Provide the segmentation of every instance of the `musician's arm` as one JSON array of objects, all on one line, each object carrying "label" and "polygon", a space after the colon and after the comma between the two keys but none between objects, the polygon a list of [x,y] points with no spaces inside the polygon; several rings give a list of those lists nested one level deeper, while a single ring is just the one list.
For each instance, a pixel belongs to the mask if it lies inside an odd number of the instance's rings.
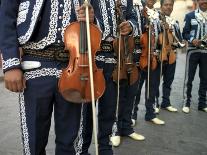
[{"label": "musician's arm", "polygon": [[94,10],[94,23],[98,26],[101,31],[103,31],[104,28],[104,24],[100,21],[104,21],[100,19],[102,19],[102,17],[100,11],[100,6],[98,1],[96,0],[91,0],[91,4]]},{"label": "musician's arm", "polygon": [[180,42],[183,42],[183,39],[180,28],[179,23],[177,20],[174,26],[175,26],[175,31],[176,31],[175,35],[176,35]]},{"label": "musician's arm", "polygon": [[188,13],[185,17],[184,22],[185,24],[184,25],[182,34],[183,38],[184,39],[191,43],[193,40],[194,39],[193,36],[190,35],[191,29],[191,19]]},{"label": "musician's arm", "polygon": [[2,53],[3,59],[3,71],[5,72],[9,70],[14,69],[21,68],[20,63],[20,58],[19,45],[17,35],[17,16],[18,12],[19,0],[2,0],[1,3],[0,20],[1,18],[0,27],[0,48]]},{"label": "musician's arm", "polygon": [[132,32],[131,30],[130,35],[133,35],[136,30],[138,28],[138,24],[137,21],[138,21],[137,17],[138,19],[136,11],[134,10],[133,3],[131,0],[128,0],[127,3],[126,18],[127,22],[128,20],[132,28]]}]

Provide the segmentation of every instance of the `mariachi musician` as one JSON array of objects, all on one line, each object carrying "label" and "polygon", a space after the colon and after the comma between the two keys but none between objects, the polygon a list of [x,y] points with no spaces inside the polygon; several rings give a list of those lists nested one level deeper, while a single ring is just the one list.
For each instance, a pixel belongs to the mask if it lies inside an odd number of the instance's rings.
[{"label": "mariachi musician", "polygon": [[[141,72],[139,65],[139,61],[141,53],[141,49],[140,38],[142,34],[142,15],[143,5],[141,1],[142,0],[138,0],[134,1],[134,8],[137,14],[138,20],[138,25],[137,32],[135,34],[135,44],[134,57],[134,61],[136,62],[139,73],[139,77],[138,79],[137,86],[136,90],[138,90],[140,82],[140,78],[142,74],[141,75],[142,70]],[[132,126],[135,126],[136,121],[135,121],[137,117],[136,112],[134,111],[138,111],[138,107],[136,103],[139,103],[135,101],[139,100],[139,96],[138,93],[139,95],[138,91],[135,91],[135,93],[136,93],[134,98],[133,101],[132,114],[131,118],[132,124]]]},{"label": "mariachi musician", "polygon": [[199,64],[199,72],[200,82],[198,94],[199,94],[198,103],[198,110],[202,111],[207,112],[206,96],[207,88],[207,73],[206,69],[207,63],[206,64],[207,56],[207,1],[205,0],[197,0],[199,8],[185,15],[185,24],[183,30],[183,38],[188,41],[189,44],[187,52],[186,64],[185,75],[184,85],[183,92],[183,101],[184,103],[182,111],[185,113],[189,113],[190,111],[190,107],[192,95],[191,96],[192,86],[192,82],[193,82],[197,67]]},{"label": "mariachi musician", "polygon": [[[113,155],[113,152],[109,136],[112,134],[112,126],[115,120],[116,106],[116,84],[113,79],[112,75],[116,65],[117,60],[116,60],[114,51],[113,42],[117,36],[117,26],[119,26],[121,34],[125,35],[129,35],[129,34],[133,35],[136,28],[137,22],[137,18],[136,14],[133,10],[133,5],[131,0],[121,0],[121,6],[124,11],[126,15],[126,20],[119,25],[117,25],[116,18],[115,10],[116,6],[116,0],[105,1],[107,0],[97,0],[97,4],[99,2],[100,10],[95,12],[96,16],[100,22],[100,26],[102,31],[102,40],[100,50],[97,54],[96,59],[97,66],[100,68],[103,68],[104,75],[106,83],[106,87],[104,95],[99,99],[98,108],[98,131],[99,153],[101,155]],[[91,143],[92,137],[92,130],[91,105],[84,105],[84,111],[83,136],[83,140],[82,151],[81,155],[87,155],[89,154],[88,150]],[[115,141],[112,140],[112,145],[119,145],[120,141],[120,137],[115,139]],[[124,136],[130,136],[131,134],[135,135],[133,130],[132,130]],[[129,127],[131,124],[129,122]]]},{"label": "mariachi musician", "polygon": [[[67,0],[63,1],[55,0],[9,0],[1,0],[0,31],[0,47],[3,58],[3,67],[5,83],[6,88],[13,92],[19,92],[20,117],[21,121],[23,152],[24,155],[35,155],[46,154],[46,150],[51,122],[52,113],[54,109],[55,134],[56,136],[55,142],[56,146],[55,153],[57,155],[72,155],[80,153],[78,149],[79,145],[74,141],[78,136],[78,132],[80,123],[81,105],[66,101],[59,92],[57,84],[61,73],[61,69],[67,66],[69,53],[64,50],[64,29],[73,22],[80,21],[85,21],[85,7],[83,6],[75,8],[78,0]],[[95,21],[93,8],[97,10],[99,5],[95,1],[91,0],[92,7],[89,8],[91,24]],[[19,47],[22,47],[24,54],[20,59],[20,52]]]},{"label": "mariachi musician", "polygon": [[[151,51],[150,55],[153,55],[154,59],[152,59],[153,63],[150,62],[152,65],[154,62],[153,69],[147,70],[149,69],[142,69],[144,70],[140,72],[140,78],[136,97],[133,110],[132,111],[132,122],[136,122],[137,118],[137,112],[138,108],[137,107],[139,103],[140,99],[141,91],[144,81],[146,81],[145,94],[145,103],[146,109],[145,120],[147,121],[151,121],[152,123],[160,125],[165,124],[165,122],[160,119],[156,117],[155,110],[155,96],[159,86],[159,79],[160,69],[157,57],[158,57],[159,52],[158,41],[158,37],[161,30],[158,11],[154,9],[154,4],[157,2],[154,0],[146,0],[144,9],[143,9],[142,13],[143,21],[142,19],[143,25],[143,33],[141,37],[142,38],[143,34],[147,32],[147,28],[150,27],[152,28],[152,33],[150,34],[154,34],[150,37],[155,41],[149,46],[153,47],[153,51]],[[147,40],[144,45],[140,44],[142,45],[142,52],[139,63],[140,69],[142,64],[141,65],[143,50],[143,46],[146,46],[147,48],[149,42]],[[146,26],[146,23],[151,23],[151,26],[149,25]],[[151,22],[146,22],[149,21]]]},{"label": "mariachi musician", "polygon": [[[167,60],[160,60],[163,61],[161,68],[162,67],[163,84],[162,87],[162,97],[161,108],[165,109],[171,112],[177,112],[177,109],[172,106],[170,100],[170,98],[171,86],[174,79],[176,64],[176,48],[180,48],[185,46],[183,42],[182,37],[180,30],[178,21],[176,21],[172,18],[170,16],[173,10],[174,0],[162,0],[160,1],[161,9],[160,15],[163,16],[165,21],[160,21],[163,22],[163,26],[166,30],[165,36],[162,37],[168,37],[163,39],[168,39],[168,44],[165,40],[165,42],[164,48],[168,46],[170,48],[162,50],[164,57],[168,56],[167,57],[167,59],[165,58]],[[156,96],[156,113],[159,113],[159,106],[160,108],[159,101],[159,89]]]},{"label": "mariachi musician", "polygon": [[[120,52],[131,54],[131,57],[125,58],[127,56],[123,55],[122,59],[127,59],[127,62],[126,61],[124,62],[130,64],[128,71],[125,71],[126,72],[127,78],[121,79],[120,77],[119,81],[120,85],[118,87],[118,84],[116,80],[117,86],[117,97],[117,104],[116,119],[112,128],[112,132],[111,141],[113,146],[119,146],[121,138],[122,137],[127,136],[137,141],[141,141],[145,139],[145,137],[135,132],[132,126],[131,125],[131,108],[132,110],[134,96],[136,95],[135,90],[137,86],[139,74],[135,60],[137,56],[135,52],[135,36],[137,36],[139,30],[136,28],[134,32],[129,35],[128,36],[128,40],[127,44],[123,44],[122,48],[126,50]],[[125,10],[121,10],[123,14],[121,18],[125,19],[126,15]],[[117,57],[117,67],[118,65],[118,55]],[[119,69],[123,72],[124,72],[124,69]],[[137,23],[140,18],[138,19],[137,17]],[[117,70],[115,69],[114,73]],[[135,13],[134,11],[133,9],[133,13]],[[126,49],[126,45],[128,48]],[[123,7],[122,5],[121,8]],[[118,93],[119,90],[119,95]]]}]

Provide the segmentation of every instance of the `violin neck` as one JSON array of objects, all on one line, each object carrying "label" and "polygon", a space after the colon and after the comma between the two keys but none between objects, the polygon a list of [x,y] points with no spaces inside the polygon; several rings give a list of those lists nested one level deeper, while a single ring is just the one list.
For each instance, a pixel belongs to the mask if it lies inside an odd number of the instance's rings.
[{"label": "violin neck", "polygon": [[81,21],[80,24],[80,39],[79,43],[80,51],[78,51],[82,54],[86,53],[87,51],[87,35],[86,26],[86,22]]},{"label": "violin neck", "polygon": [[[86,22],[82,21],[80,23],[80,39],[79,43],[80,51],[79,49],[80,54],[88,53],[87,52],[88,48],[87,47],[87,33]],[[80,0],[80,5],[83,5],[84,3],[88,3],[88,0]]]}]

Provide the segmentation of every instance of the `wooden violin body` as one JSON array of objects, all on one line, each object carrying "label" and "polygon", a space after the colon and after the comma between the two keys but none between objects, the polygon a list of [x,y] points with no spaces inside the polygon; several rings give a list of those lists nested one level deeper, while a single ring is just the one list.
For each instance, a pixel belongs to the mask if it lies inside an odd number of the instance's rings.
[{"label": "wooden violin body", "polygon": [[[119,58],[119,54],[120,54],[120,71],[119,80],[118,77],[118,70],[117,66],[113,72],[113,79],[114,81],[123,80],[121,79],[129,80],[129,83],[130,85],[135,83],[138,79],[138,70],[135,63],[133,61],[133,53],[135,46],[134,41],[134,37],[130,36],[122,36],[121,34],[120,38],[116,38],[113,43],[114,50],[117,54]],[[121,46],[119,47],[119,41]],[[120,47],[120,53],[119,53],[119,49]]]},{"label": "wooden violin body", "polygon": [[172,46],[175,41],[174,37],[172,33],[173,30],[169,28],[169,26],[166,22],[165,16],[161,14],[160,17],[163,22],[162,26],[163,30],[159,35],[159,36],[158,40],[159,39],[158,43],[162,46],[162,48],[159,58],[159,60],[163,62],[163,63],[167,63],[172,64],[176,61],[176,55],[172,47]]},{"label": "wooden violin body", "polygon": [[[132,36],[125,35],[121,35],[120,29],[117,27],[118,37],[114,40],[113,44],[114,50],[118,58],[117,61],[117,65],[113,72],[113,79],[116,83],[117,82],[124,79],[129,81],[128,82],[130,85],[135,83],[138,79],[138,70],[135,63],[133,61],[133,52],[135,48],[135,46],[134,37]],[[123,11],[121,5],[121,0],[117,0],[116,5],[116,9],[117,25],[120,25],[122,22],[126,21],[125,16],[123,13]]]},{"label": "wooden violin body", "polygon": [[[59,90],[63,97],[68,101],[70,101],[76,103],[84,103],[89,102],[91,101],[91,97],[89,69],[89,62],[87,50],[87,46],[85,42],[87,39],[84,35],[80,34],[85,32],[84,30],[80,32],[81,26],[82,28],[81,22],[76,22],[72,23],[66,28],[64,36],[65,42],[65,47],[70,53],[70,58],[68,66],[66,69],[63,69],[61,76],[59,80]],[[101,34],[98,28],[98,27],[93,24],[90,24],[90,29],[91,39],[92,62],[93,71],[94,87],[94,91],[95,99],[98,99],[104,93],[105,87],[105,80],[101,69],[98,69],[95,63],[95,54],[98,49],[99,49],[101,40]]]},{"label": "wooden violin body", "polygon": [[[155,40],[155,36],[151,33],[152,31],[148,29],[149,30],[145,32],[141,35],[140,42],[142,46],[142,52],[140,57],[140,61],[139,63],[140,69],[141,69],[146,71],[148,67],[148,55],[150,51],[150,66],[149,66],[151,70],[155,70],[157,66],[157,57],[154,53]],[[151,25],[150,28],[151,30]]]}]

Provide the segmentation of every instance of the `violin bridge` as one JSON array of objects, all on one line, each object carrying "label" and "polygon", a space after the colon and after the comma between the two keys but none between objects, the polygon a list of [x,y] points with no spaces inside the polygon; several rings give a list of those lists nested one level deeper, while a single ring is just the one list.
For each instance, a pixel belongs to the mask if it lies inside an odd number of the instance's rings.
[{"label": "violin bridge", "polygon": [[81,81],[88,81],[89,79],[87,75],[81,75],[80,78]]}]

